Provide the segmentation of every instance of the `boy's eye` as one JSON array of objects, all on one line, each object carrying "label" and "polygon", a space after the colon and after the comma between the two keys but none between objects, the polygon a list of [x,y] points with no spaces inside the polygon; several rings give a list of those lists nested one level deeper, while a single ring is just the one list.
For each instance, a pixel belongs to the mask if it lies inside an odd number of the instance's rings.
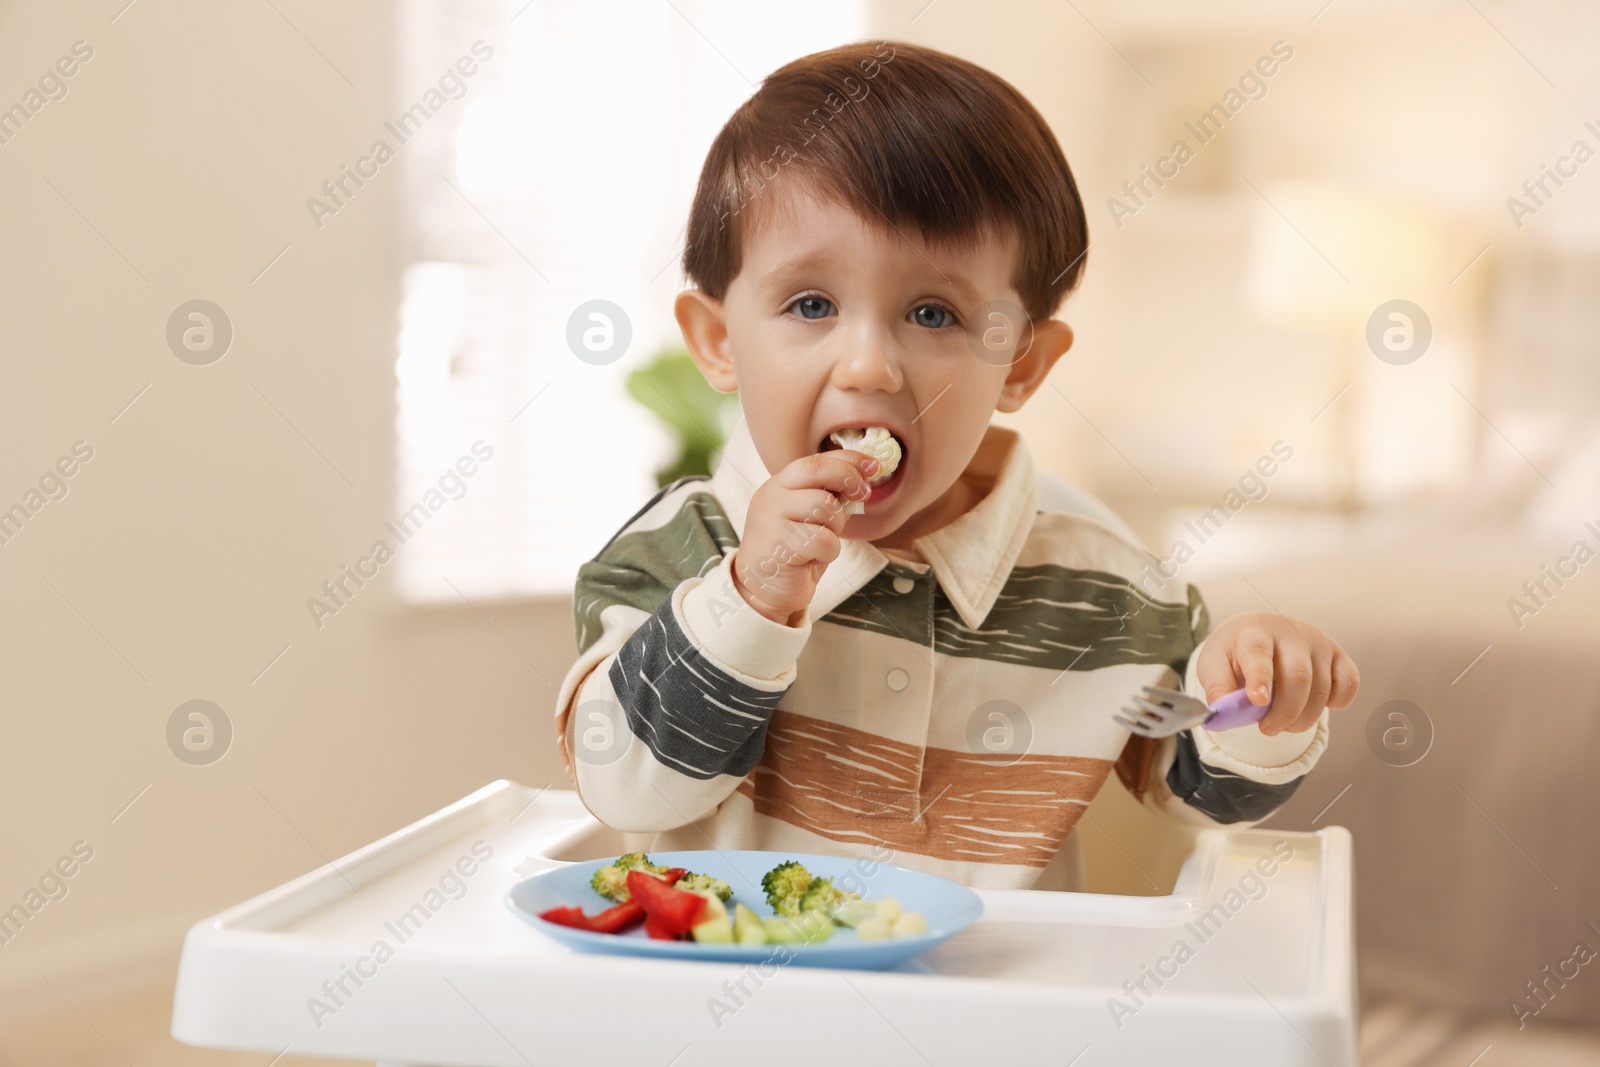
[{"label": "boy's eye", "polygon": [[819,296],[812,295],[798,298],[790,306],[790,310],[796,310],[802,318],[813,320],[826,317],[833,309],[831,302]]},{"label": "boy's eye", "polygon": [[929,304],[917,307],[912,314],[913,321],[918,325],[933,329],[938,329],[954,324],[955,320],[954,314],[942,306]]}]

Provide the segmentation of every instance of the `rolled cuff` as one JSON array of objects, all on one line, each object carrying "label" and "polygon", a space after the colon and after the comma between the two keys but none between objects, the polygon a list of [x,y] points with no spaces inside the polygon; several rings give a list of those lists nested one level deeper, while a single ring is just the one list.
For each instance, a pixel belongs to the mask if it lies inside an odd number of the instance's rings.
[{"label": "rolled cuff", "polygon": [[767,683],[792,681],[798,657],[810,636],[812,627],[809,611],[800,613],[798,625],[787,625],[770,620],[745,601],[734,585],[732,568],[737,549],[725,555],[717,566],[700,577],[684,580],[673,593],[674,608],[686,633],[706,657],[731,674]]},{"label": "rolled cuff", "polygon": [[[1218,732],[1196,726],[1192,731],[1198,756],[1207,764],[1236,773],[1262,783],[1280,784],[1306,774],[1314,765],[1329,741],[1328,709],[1324,708],[1315,728],[1297,733],[1285,731],[1275,735],[1264,734],[1256,725]],[[1197,668],[1202,641],[1189,658],[1184,683],[1186,692],[1205,701],[1205,691],[1198,681]]]}]

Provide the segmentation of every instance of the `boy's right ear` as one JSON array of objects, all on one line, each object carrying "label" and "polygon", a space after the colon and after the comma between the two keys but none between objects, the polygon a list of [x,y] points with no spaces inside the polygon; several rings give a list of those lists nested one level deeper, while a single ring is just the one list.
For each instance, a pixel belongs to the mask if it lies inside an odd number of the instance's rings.
[{"label": "boy's right ear", "polygon": [[736,392],[737,384],[733,363],[730,357],[725,308],[722,302],[697,289],[681,292],[675,301],[675,316],[692,358],[714,389],[722,393]]}]

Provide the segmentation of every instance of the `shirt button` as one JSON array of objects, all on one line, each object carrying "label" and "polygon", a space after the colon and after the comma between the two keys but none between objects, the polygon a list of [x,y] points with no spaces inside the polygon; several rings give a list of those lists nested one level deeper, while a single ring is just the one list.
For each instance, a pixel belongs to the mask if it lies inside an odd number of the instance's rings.
[{"label": "shirt button", "polygon": [[904,690],[909,685],[909,674],[901,668],[894,668],[887,673],[886,682],[890,689],[897,692]]},{"label": "shirt button", "polygon": [[905,594],[911,592],[915,585],[913,580],[904,576],[896,576],[893,580],[893,587],[895,592],[899,594]]}]

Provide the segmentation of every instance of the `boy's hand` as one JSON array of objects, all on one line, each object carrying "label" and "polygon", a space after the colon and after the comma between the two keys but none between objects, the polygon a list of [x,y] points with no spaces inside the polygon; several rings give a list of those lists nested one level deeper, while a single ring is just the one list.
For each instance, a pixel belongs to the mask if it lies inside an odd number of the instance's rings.
[{"label": "boy's hand", "polygon": [[787,625],[791,616],[809,606],[822,573],[840,553],[839,535],[849,516],[843,511],[843,498],[863,499],[871,492],[865,478],[877,470],[877,460],[858,451],[839,449],[798,458],[759,487],[753,495],[733,567],[735,585],[751,607],[769,619]]},{"label": "boy's hand", "polygon": [[1242,687],[1253,704],[1272,703],[1258,727],[1270,736],[1284,730],[1301,733],[1314,727],[1324,707],[1344,708],[1354,700],[1359,686],[1359,673],[1353,661],[1333,639],[1310,624],[1273,613],[1240,613],[1218,624],[1206,639],[1196,669],[1208,703]]}]

